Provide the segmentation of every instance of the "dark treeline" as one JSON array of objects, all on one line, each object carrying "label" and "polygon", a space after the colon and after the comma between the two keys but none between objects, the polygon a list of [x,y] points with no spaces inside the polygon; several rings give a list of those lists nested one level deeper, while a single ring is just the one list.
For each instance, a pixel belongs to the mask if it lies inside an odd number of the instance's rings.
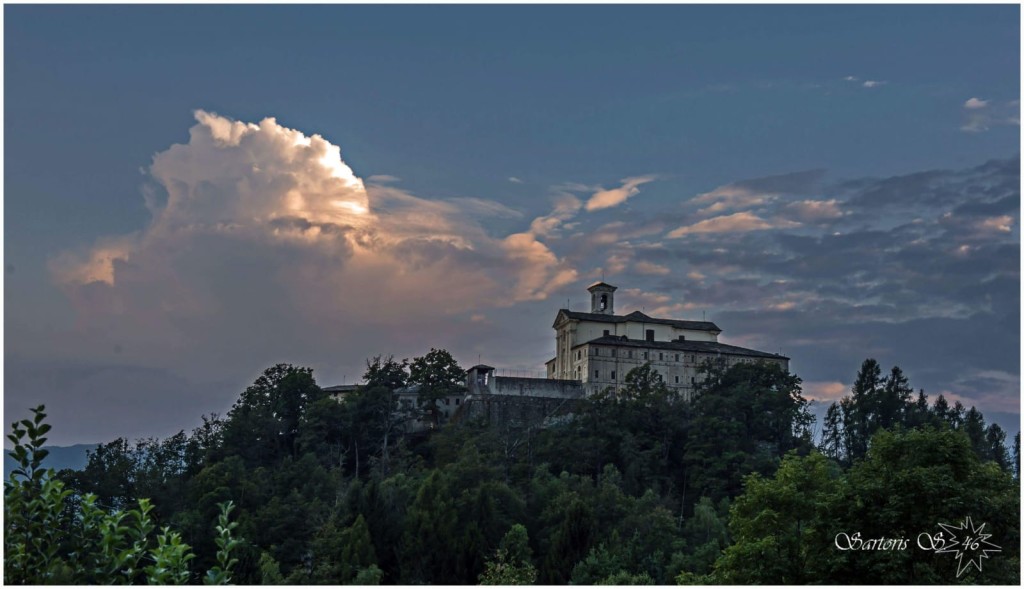
[{"label": "dark treeline", "polygon": [[[912,536],[967,515],[986,523],[1003,551],[958,580],[1016,584],[1019,537],[1018,483],[998,425],[986,426],[979,411],[915,396],[897,367],[883,379],[874,360],[865,361],[850,395],[830,409],[819,450],[811,436],[813,423],[797,377],[769,364],[707,365],[691,401],[681,400],[649,365],[629,372],[623,392],[604,392],[581,404],[574,418],[541,428],[463,421],[426,434],[404,435],[396,390],[418,383],[421,410],[435,413],[437,400],[464,387],[464,373],[446,351],[433,350],[409,363],[381,356],[369,361],[363,384],[340,403],[319,389],[310,369],[281,365],[270,368],[243,393],[225,418],[206,417],[201,428],[162,440],[116,441],[99,446],[83,471],[62,471],[59,478],[79,494],[93,493],[106,508],[127,508],[144,496],[152,501],[155,522],[177,530],[198,556],[189,566],[198,571],[215,565],[218,506],[233,500],[240,539],[231,581],[246,584],[499,584],[845,583],[950,583],[957,579],[956,561],[946,555],[887,552],[852,554],[834,549],[833,536],[841,531]],[[1013,455],[1019,465],[1019,434]]]}]

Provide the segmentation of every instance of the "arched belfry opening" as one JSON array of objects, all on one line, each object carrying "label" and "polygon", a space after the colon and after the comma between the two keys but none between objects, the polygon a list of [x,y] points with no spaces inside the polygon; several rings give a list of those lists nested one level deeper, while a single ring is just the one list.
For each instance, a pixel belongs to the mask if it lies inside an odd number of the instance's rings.
[{"label": "arched belfry opening", "polygon": [[598,282],[587,288],[591,294],[592,306],[591,313],[609,315],[614,315],[614,293],[617,288],[604,282]]}]

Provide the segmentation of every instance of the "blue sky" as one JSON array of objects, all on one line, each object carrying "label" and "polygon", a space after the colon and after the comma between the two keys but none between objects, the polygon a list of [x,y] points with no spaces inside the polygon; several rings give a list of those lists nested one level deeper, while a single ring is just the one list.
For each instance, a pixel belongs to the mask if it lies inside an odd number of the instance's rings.
[{"label": "blue sky", "polygon": [[[603,275],[623,289],[620,303],[689,318],[704,312],[724,329],[723,341],[787,353],[809,394],[828,399],[847,387],[865,356],[904,367],[914,386],[960,398],[1009,425],[1019,414],[1019,8],[1015,6],[503,6],[128,7],[5,6],[5,411],[13,415],[45,400],[57,422],[54,442],[94,442],[122,435],[163,435],[194,425],[202,412],[223,411],[262,368],[278,360],[313,365],[324,385],[355,378],[369,354],[418,355],[435,345],[449,347],[467,366],[480,357],[497,366],[541,369],[553,346],[549,321],[568,298],[582,306],[587,283]],[[321,135],[306,151],[338,146],[344,173],[317,177],[281,137]],[[218,125],[267,119],[238,145],[218,139]],[[367,217],[330,217],[315,199],[366,206]],[[311,192],[292,208],[282,185]],[[602,191],[614,205],[587,208]]]}]

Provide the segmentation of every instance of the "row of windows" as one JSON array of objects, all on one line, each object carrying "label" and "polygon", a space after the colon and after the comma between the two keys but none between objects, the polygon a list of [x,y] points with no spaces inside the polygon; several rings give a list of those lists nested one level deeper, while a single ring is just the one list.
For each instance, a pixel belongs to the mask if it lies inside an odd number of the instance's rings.
[{"label": "row of windows", "polygon": [[[673,360],[677,362],[681,361],[695,362],[695,354],[692,354],[687,358],[686,354],[657,352],[656,355],[658,361],[665,361],[667,357],[670,361]],[[637,353],[637,358],[645,360],[654,360],[655,353],[646,351],[642,351]],[[607,348],[609,357],[618,357],[618,348]],[[602,356],[602,348],[596,347],[591,348],[593,356]],[[634,358],[634,350],[624,350],[625,355],[621,356],[628,359]],[[582,356],[581,354],[582,350],[576,350],[576,361],[581,360]]]},{"label": "row of windows", "polygon": [[[600,377],[600,370],[594,370],[594,379],[599,381]],[[616,371],[612,370],[614,371],[610,371],[610,380],[615,381],[616,379]],[[680,384],[680,378],[677,374],[674,378],[674,384]],[[691,377],[691,385],[695,384],[695,377]],[[578,367],[576,373],[578,377]]]}]

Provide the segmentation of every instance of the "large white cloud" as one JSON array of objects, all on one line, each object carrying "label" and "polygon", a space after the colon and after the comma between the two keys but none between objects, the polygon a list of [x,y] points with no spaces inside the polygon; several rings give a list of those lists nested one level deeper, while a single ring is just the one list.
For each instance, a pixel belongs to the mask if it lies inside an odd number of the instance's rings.
[{"label": "large white cloud", "polygon": [[[516,218],[522,215],[498,203],[479,199],[430,200],[383,183],[365,184],[341,158],[340,148],[318,135],[307,135],[268,118],[254,125],[198,110],[187,142],[158,153],[148,171],[156,188],[146,199],[154,216],[148,226],[129,235],[100,238],[93,247],[63,253],[51,260],[52,273],[78,310],[78,336],[123,348],[125,360],[151,364],[160,356],[208,362],[244,346],[260,362],[279,361],[283,350],[298,361],[323,355],[325,347],[367,355],[388,350],[414,333],[437,332],[439,340],[456,337],[473,311],[541,299],[575,279],[577,274],[542,241],[543,231],[496,236],[486,232],[482,218]],[[446,343],[422,341],[420,347]]]}]

